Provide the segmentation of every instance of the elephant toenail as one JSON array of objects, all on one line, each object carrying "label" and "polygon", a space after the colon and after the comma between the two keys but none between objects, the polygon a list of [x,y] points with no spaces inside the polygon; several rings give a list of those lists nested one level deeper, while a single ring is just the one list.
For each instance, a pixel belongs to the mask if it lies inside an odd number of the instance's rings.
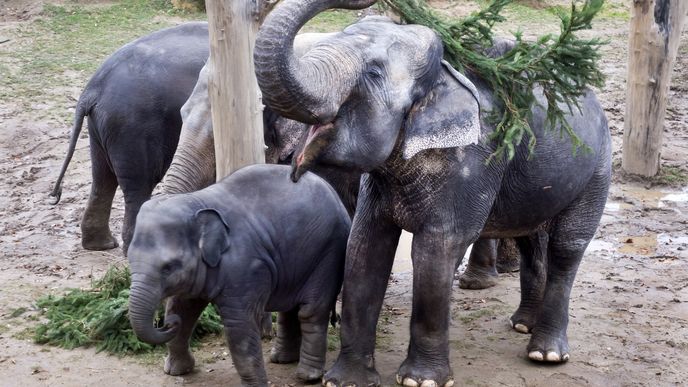
[{"label": "elephant toenail", "polygon": [[523,324],[518,323],[514,325],[514,329],[519,332],[522,333],[528,333],[529,331],[528,327],[527,326]]},{"label": "elephant toenail", "polygon": [[538,351],[530,351],[528,355],[529,358],[536,361],[543,361],[544,358],[542,352]]},{"label": "elephant toenail", "polygon": [[444,385],[444,387],[453,387],[454,385],[454,381],[453,379],[449,379]]},{"label": "elephant toenail", "polygon": [[403,382],[403,386],[410,387],[418,387],[418,382],[413,379],[409,378],[405,378]]},{"label": "elephant toenail", "polygon": [[564,354],[562,357],[562,361],[568,361],[570,356],[569,355],[568,353]]},{"label": "elephant toenail", "polygon": [[402,375],[396,374],[396,382],[398,385],[402,385],[403,381],[402,377],[400,376]]},{"label": "elephant toenail", "polygon": [[426,380],[421,383],[420,387],[437,387],[437,383],[433,380]]},{"label": "elephant toenail", "polygon": [[336,386],[333,382],[329,381],[325,383],[324,382],[323,380],[323,385],[327,387],[336,387]]},{"label": "elephant toenail", "polygon": [[561,359],[560,355],[557,353],[553,351],[548,351],[545,357],[547,361],[554,362],[559,362]]}]

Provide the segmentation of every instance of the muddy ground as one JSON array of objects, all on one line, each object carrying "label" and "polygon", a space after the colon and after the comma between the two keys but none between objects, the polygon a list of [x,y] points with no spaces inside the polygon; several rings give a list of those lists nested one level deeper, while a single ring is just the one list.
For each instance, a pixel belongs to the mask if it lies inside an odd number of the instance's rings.
[{"label": "muddy ground", "polygon": [[[688,382],[688,186],[682,178],[688,171],[688,33],[684,32],[670,92],[662,159],[674,177],[648,183],[623,176],[619,169],[624,110],[628,24],[623,1],[613,2],[623,16],[596,21],[594,33],[611,40],[603,50],[603,69],[609,80],[599,96],[607,112],[614,141],[614,180],[602,224],[581,265],[571,299],[569,334],[572,358],[565,365],[539,365],[528,361],[525,349],[529,336],[514,332],[507,323],[519,300],[518,273],[504,274],[495,288],[479,291],[454,290],[452,307],[451,360],[457,385],[563,385],[683,385]],[[39,295],[57,294],[69,287],[88,287],[92,278],[100,276],[110,265],[126,263],[120,251],[92,252],[81,249],[79,223],[91,183],[87,136],[83,134],[67,176],[62,201],[57,207],[48,205],[48,194],[65,155],[73,106],[90,74],[83,71],[66,71],[63,83],[33,97],[29,104],[17,102],[10,92],[3,92],[0,114],[0,283],[0,386],[169,385],[238,385],[238,378],[221,338],[210,339],[196,349],[197,365],[195,373],[182,377],[165,376],[162,371],[162,354],[120,358],[86,349],[67,350],[33,344],[29,333],[39,315],[32,303]],[[380,322],[376,361],[385,385],[394,385],[394,373],[406,354],[411,299],[408,236],[404,236]],[[41,2],[5,0],[0,1],[0,43],[0,52],[3,83],[17,60],[13,55],[19,47],[30,44],[20,32],[41,15]],[[267,365],[271,381],[278,385],[294,385],[294,365]],[[113,212],[113,231],[119,235],[122,217],[122,200],[118,193]],[[433,2],[452,13],[460,2]],[[19,90],[21,85],[5,84],[5,90]],[[336,350],[328,353],[328,365],[336,358]],[[42,114],[47,110],[64,112],[60,114]],[[17,308],[29,309],[19,315]]]}]

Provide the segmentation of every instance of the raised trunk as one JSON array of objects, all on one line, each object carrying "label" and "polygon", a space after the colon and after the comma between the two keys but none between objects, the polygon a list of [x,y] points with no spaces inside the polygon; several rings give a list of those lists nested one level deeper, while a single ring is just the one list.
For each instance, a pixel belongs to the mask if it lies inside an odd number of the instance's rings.
[{"label": "raised trunk", "polygon": [[[340,79],[347,76],[330,67],[333,63],[317,57],[297,58],[294,54],[293,44],[296,34],[305,23],[320,12],[332,8],[361,9],[372,5],[376,0],[300,0],[281,2],[268,16],[257,34],[254,55],[254,60],[258,82],[263,94],[263,102],[284,117],[312,124],[324,124],[332,121],[339,108],[344,93],[336,88],[350,87]],[[356,65],[354,63],[344,63],[343,69]],[[322,82],[323,78],[330,78],[328,82]]]},{"label": "raised trunk", "polygon": [[156,328],[153,324],[156,310],[162,301],[160,292],[156,287],[141,281],[132,281],[129,303],[129,317],[132,328],[139,339],[150,344],[158,345],[166,343],[175,337],[179,319],[175,316],[168,316],[165,327],[161,329]]}]

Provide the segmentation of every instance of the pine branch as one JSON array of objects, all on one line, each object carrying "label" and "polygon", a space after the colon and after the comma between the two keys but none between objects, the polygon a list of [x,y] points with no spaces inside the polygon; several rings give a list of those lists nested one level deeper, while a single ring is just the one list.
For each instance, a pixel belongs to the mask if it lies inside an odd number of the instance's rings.
[{"label": "pine branch", "polygon": [[435,30],[444,43],[445,59],[460,71],[470,71],[488,82],[501,109],[491,114],[497,128],[489,139],[496,142],[496,149],[490,158],[506,156],[509,160],[514,157],[516,148],[526,135],[530,154],[535,149],[536,139],[529,123],[532,117],[532,108],[538,104],[535,92],[538,85],[546,101],[547,116],[546,121],[548,129],[559,128],[560,135],[567,134],[571,139],[574,153],[580,148],[587,148],[566,120],[566,112],[573,113],[574,108],[579,109],[578,98],[585,94],[589,86],[603,87],[604,77],[597,65],[600,58],[599,48],[604,42],[599,39],[579,39],[574,33],[591,27],[591,21],[601,8],[604,0],[584,0],[579,8],[574,0],[569,14],[560,13],[560,35],[547,34],[532,42],[524,41],[521,33],[515,33],[515,47],[500,58],[490,58],[481,51],[492,45],[492,26],[505,20],[499,13],[514,0],[495,0],[485,9],[461,20],[449,20],[439,16],[427,7],[423,0],[382,0],[407,23],[424,25]]},{"label": "pine branch", "polygon": [[[149,352],[155,347],[138,340],[130,325],[128,317],[128,306],[130,282],[130,274],[128,268],[121,268],[114,266],[107,271],[103,277],[92,284],[92,289],[73,289],[61,297],[48,296],[37,300],[37,306],[42,309],[47,322],[40,324],[35,330],[34,341],[40,344],[48,344],[68,348],[96,346],[97,350],[117,354]],[[219,315],[213,306],[209,306],[203,312],[197,323],[193,337],[194,342],[206,334],[216,334],[224,331]],[[157,326],[165,325],[162,319],[163,311],[159,308]]]}]

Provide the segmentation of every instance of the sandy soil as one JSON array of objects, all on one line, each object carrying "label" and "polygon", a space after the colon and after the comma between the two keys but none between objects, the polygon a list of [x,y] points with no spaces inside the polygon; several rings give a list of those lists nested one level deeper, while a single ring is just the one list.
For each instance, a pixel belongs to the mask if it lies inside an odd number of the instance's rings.
[{"label": "sandy soil", "polygon": [[[518,273],[504,274],[496,287],[481,291],[454,290],[452,307],[451,358],[457,385],[682,385],[688,377],[688,187],[653,186],[626,178],[617,169],[602,224],[581,265],[571,299],[569,338],[573,357],[566,365],[544,366],[528,362],[525,349],[529,337],[511,330],[507,321],[519,300]],[[90,168],[87,138],[82,138],[67,176],[62,202],[54,207],[48,204],[48,195],[67,148],[69,122],[40,116],[37,112],[51,102],[36,101],[33,111],[22,110],[8,100],[0,104],[0,203],[0,284],[0,386],[166,385],[238,385],[238,379],[221,338],[210,339],[196,350],[197,362],[196,372],[183,378],[163,375],[160,355],[120,359],[88,349],[66,350],[33,344],[26,330],[35,325],[37,313],[31,303],[39,296],[72,287],[88,286],[92,277],[99,277],[110,264],[125,263],[121,251],[91,252],[81,249],[79,224],[90,186]],[[394,372],[404,358],[408,340],[411,292],[408,236],[403,239],[378,330],[377,365],[386,385],[394,385]],[[613,21],[596,24],[596,32],[612,41],[604,50],[603,68],[609,79],[599,96],[607,112],[614,141],[614,163],[619,163],[624,113],[627,23]],[[688,147],[688,33],[684,33],[669,102],[663,152],[664,164],[686,169]],[[5,0],[1,4],[0,36],[12,39],[16,27],[36,13],[35,4],[21,9],[21,1]],[[71,109],[89,75],[74,73],[71,85],[65,85],[63,106]],[[293,365],[268,365],[268,374],[276,385],[294,385]],[[119,235],[122,216],[122,201],[119,195],[115,198],[113,232]],[[13,312],[21,306],[30,310],[14,318]],[[327,354],[331,364],[337,352]]]}]

